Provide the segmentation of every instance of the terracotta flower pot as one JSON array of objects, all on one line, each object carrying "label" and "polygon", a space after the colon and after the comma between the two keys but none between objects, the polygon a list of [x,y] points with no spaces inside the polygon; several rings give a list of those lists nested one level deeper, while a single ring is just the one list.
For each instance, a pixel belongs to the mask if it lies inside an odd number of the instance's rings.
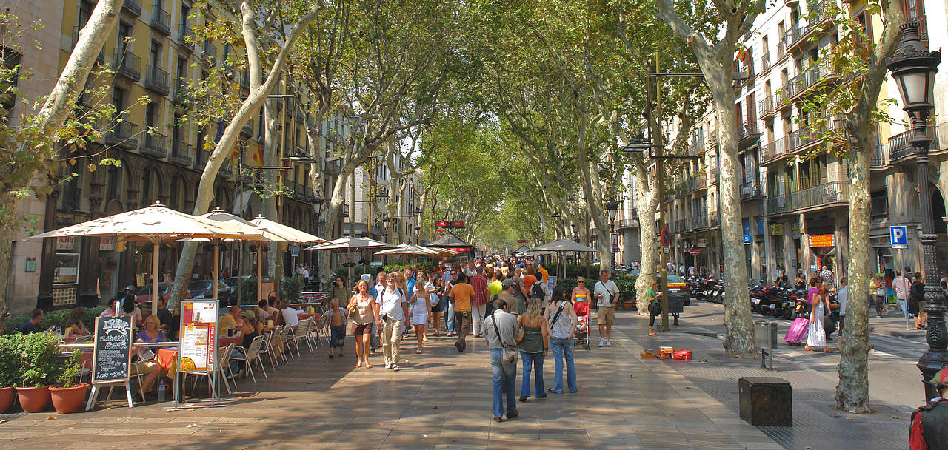
[{"label": "terracotta flower pot", "polygon": [[90,385],[85,383],[81,383],[69,388],[50,387],[49,389],[53,405],[57,413],[64,414],[77,412],[81,409]]},{"label": "terracotta flower pot", "polygon": [[46,408],[50,401],[50,397],[49,386],[43,386],[41,387],[28,388],[24,387],[16,387],[16,390],[20,405],[25,412],[33,413],[42,411]]},{"label": "terracotta flower pot", "polygon": [[634,301],[623,301],[622,304],[624,310],[629,311],[633,309],[634,309]]},{"label": "terracotta flower pot", "polygon": [[15,398],[15,391],[14,387],[6,387],[4,388],[0,388],[0,414],[5,413],[9,410],[13,403]]}]

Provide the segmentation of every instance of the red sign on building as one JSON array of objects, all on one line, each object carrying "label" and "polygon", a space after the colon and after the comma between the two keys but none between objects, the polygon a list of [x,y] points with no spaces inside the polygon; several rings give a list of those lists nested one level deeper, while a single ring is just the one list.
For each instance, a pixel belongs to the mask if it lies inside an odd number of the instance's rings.
[{"label": "red sign on building", "polygon": [[451,227],[460,228],[464,228],[465,226],[465,222],[463,221],[451,221],[450,224]]},{"label": "red sign on building", "polygon": [[437,223],[437,227],[442,228],[449,226],[447,221],[438,221]]}]

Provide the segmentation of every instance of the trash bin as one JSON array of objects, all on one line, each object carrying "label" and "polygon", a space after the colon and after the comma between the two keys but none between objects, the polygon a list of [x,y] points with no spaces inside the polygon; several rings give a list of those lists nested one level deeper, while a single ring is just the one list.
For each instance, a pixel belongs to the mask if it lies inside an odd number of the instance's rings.
[{"label": "trash bin", "polygon": [[777,347],[777,323],[770,321],[757,321],[755,324],[755,329],[756,341],[759,348],[764,349],[773,349]]}]

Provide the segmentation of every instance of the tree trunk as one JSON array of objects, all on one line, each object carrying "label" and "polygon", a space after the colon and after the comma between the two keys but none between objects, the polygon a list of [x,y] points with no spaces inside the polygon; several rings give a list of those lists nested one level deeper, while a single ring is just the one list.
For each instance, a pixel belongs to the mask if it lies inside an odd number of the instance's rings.
[{"label": "tree trunk", "polygon": [[656,192],[649,183],[650,172],[642,160],[639,158],[633,162],[634,166],[633,176],[635,181],[634,198],[639,219],[640,249],[641,256],[640,261],[640,272],[635,284],[636,292],[636,305],[639,315],[648,315],[648,308],[647,290],[653,281],[657,281],[655,269],[658,259],[656,240],[657,232],[654,218],[658,202]]},{"label": "tree trunk", "polygon": [[734,113],[734,95],[730,85],[729,66],[722,70],[706,70],[714,67],[715,61],[703,61],[699,59],[707,82],[711,88],[717,121],[717,134],[720,145],[720,163],[721,169],[720,186],[722,243],[724,248],[724,262],[729,271],[726,278],[725,318],[726,332],[724,347],[729,356],[740,357],[756,357],[757,348],[750,308],[742,224],[742,208],[738,182],[740,178],[739,167],[736,117]]},{"label": "tree trunk", "polygon": [[868,352],[870,348],[868,323],[870,270],[869,221],[870,208],[869,181],[870,172],[869,163],[872,145],[864,120],[853,119],[852,135],[857,141],[858,151],[852,152],[849,191],[849,248],[850,260],[847,272],[849,290],[845,324],[840,337],[840,362],[838,366],[839,382],[836,389],[836,408],[853,413],[869,413]]},{"label": "tree trunk", "polygon": [[[284,141],[285,126],[283,112],[289,99],[282,97],[283,107],[278,107],[276,100],[268,98],[264,103],[263,109],[265,129],[264,150],[264,167],[271,167],[283,166],[280,157],[280,150]],[[277,207],[278,196],[265,194],[260,196],[263,208],[262,215],[268,219],[279,223],[283,222]],[[277,270],[277,259],[280,253],[281,242],[272,242],[266,255],[267,265],[267,272],[262,271],[274,281],[278,275]],[[265,184],[261,191],[270,192],[275,189],[279,189],[278,182],[279,171],[271,169],[265,169],[261,174]]]},{"label": "tree trunk", "polygon": [[[291,30],[283,44],[277,57],[267,75],[265,83],[261,84],[260,74],[261,70],[260,60],[257,56],[258,46],[254,17],[249,0],[241,0],[242,20],[242,33],[247,47],[250,78],[250,93],[242,103],[225,129],[208,160],[202,173],[197,191],[197,196],[192,214],[197,215],[206,213],[214,194],[214,185],[220,166],[230,157],[238,139],[240,130],[247,121],[260,110],[269,93],[275,86],[291,48],[301,32],[314,19],[320,7],[316,5],[304,15]],[[187,241],[183,247],[170,294],[169,308],[175,309],[184,296],[193,268],[193,261],[199,244]]]},{"label": "tree trunk", "polygon": [[[37,127],[45,136],[55,136],[85,85],[92,66],[101,50],[104,43],[115,27],[124,0],[100,0],[95,7],[89,19],[80,31],[79,38],[56,83],[40,110],[29,122]],[[30,176],[24,176],[25,184],[7,186],[7,190],[0,197],[3,206],[0,210],[0,231],[5,236],[14,236],[19,228],[20,217],[18,209],[21,203],[21,197],[9,193],[25,189],[34,181],[38,172]],[[0,287],[4,292],[0,292],[0,317],[4,317],[8,310],[5,291],[9,283],[12,243],[9,239],[3,239],[0,245]],[[56,153],[54,145],[47,144],[37,148],[33,145],[25,144],[18,147],[16,152],[35,152],[37,160],[47,160],[54,157]],[[5,331],[5,321],[0,320],[0,334]]]}]

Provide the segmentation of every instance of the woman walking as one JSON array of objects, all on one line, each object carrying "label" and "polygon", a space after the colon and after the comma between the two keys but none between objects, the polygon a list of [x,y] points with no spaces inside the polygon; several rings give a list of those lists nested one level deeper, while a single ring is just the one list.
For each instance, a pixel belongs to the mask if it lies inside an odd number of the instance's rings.
[{"label": "woman walking", "polygon": [[354,321],[353,333],[355,340],[355,346],[357,359],[356,368],[360,368],[363,364],[367,368],[372,368],[372,365],[367,361],[370,345],[371,325],[374,321],[374,300],[372,296],[368,294],[368,283],[361,279],[356,286],[357,293],[349,300],[347,308],[350,318]]},{"label": "woman walking", "polygon": [[540,315],[541,301],[535,298],[530,300],[525,312],[518,317],[519,335],[516,340],[519,345],[523,367],[521,393],[519,398],[520,402],[526,402],[530,394],[530,378],[531,368],[533,368],[535,389],[534,394],[535,398],[545,398],[547,395],[544,388],[543,369],[543,361],[548,352],[549,344],[547,321]]},{"label": "woman walking", "polygon": [[548,323],[549,338],[555,361],[555,369],[554,386],[547,392],[558,393],[563,393],[563,374],[564,358],[567,372],[567,386],[571,394],[577,391],[575,368],[573,357],[573,336],[578,320],[572,306],[565,297],[565,287],[557,286],[553,291],[550,304],[546,311],[545,319]]},{"label": "woman walking", "polygon": [[649,336],[657,336],[657,334],[653,332],[653,328],[656,317],[662,313],[662,309],[660,300],[661,296],[661,293],[656,293],[657,281],[653,279],[650,283],[646,295],[648,303],[648,310],[650,315],[648,328],[649,332]]},{"label": "woman walking", "polygon": [[439,292],[443,291],[443,281],[433,273],[430,276],[430,280],[426,287],[429,293],[432,307],[431,311],[433,335],[437,337],[441,335],[441,317],[446,301],[439,297]]},{"label": "woman walking", "polygon": [[427,281],[427,276],[423,271],[419,272],[418,283],[425,283],[416,285],[412,301],[411,312],[411,322],[414,327],[417,344],[415,354],[421,354],[426,340],[426,326],[431,308],[431,300],[428,294],[428,288],[431,284]]},{"label": "woman walking", "polygon": [[825,331],[824,326],[824,312],[829,310],[828,292],[827,285],[824,283],[810,299],[811,306],[809,327],[807,337],[807,344],[805,349],[811,351],[816,347],[822,347],[824,352],[828,351]]}]

